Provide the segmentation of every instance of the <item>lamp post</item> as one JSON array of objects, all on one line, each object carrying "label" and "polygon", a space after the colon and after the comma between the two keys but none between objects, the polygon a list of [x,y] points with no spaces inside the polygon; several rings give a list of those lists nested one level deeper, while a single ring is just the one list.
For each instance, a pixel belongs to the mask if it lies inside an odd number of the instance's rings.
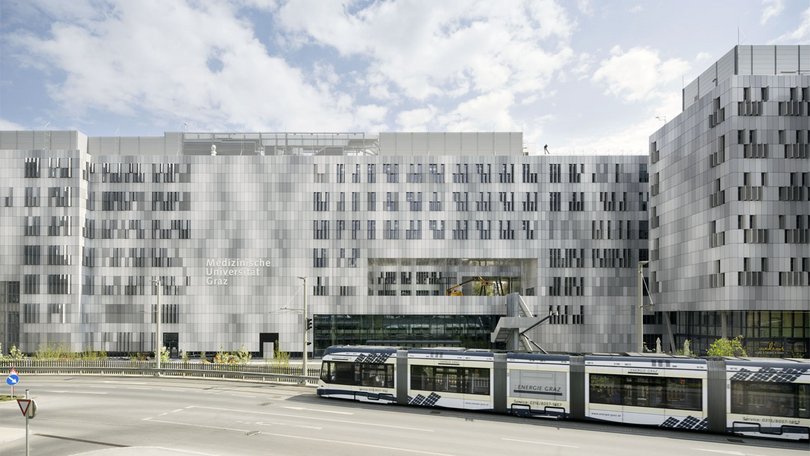
[{"label": "lamp post", "polygon": [[643,353],[643,313],[644,309],[643,296],[643,290],[644,282],[643,269],[649,262],[645,260],[638,261],[638,287],[637,291],[638,295],[638,305],[636,311],[635,320],[637,339],[637,345],[636,349],[638,353]]},{"label": "lamp post", "polygon": [[306,277],[301,277],[297,277],[303,281],[303,322],[302,326],[303,332],[302,361],[302,376],[307,377],[307,357],[308,335],[308,325],[307,292]]},{"label": "lamp post", "polygon": [[157,298],[156,317],[155,354],[157,374],[158,376],[160,375],[162,350],[161,335],[161,329],[162,311],[161,307],[162,285],[162,280],[160,278],[152,280],[153,284],[157,286]]}]

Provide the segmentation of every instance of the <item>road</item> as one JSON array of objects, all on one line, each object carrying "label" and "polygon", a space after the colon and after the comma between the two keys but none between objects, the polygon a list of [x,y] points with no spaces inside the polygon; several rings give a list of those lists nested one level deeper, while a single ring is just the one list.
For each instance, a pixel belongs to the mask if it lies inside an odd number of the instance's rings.
[{"label": "road", "polygon": [[[333,456],[398,455],[580,455],[663,456],[667,455],[806,456],[810,447],[806,444],[587,423],[578,423],[397,406],[377,406],[346,401],[319,399],[311,388],[257,384],[243,382],[130,377],[50,376],[24,376],[17,390],[29,389],[38,406],[37,417],[30,421],[31,455],[158,456],[197,455],[299,455],[322,454]],[[24,420],[15,402],[1,402],[0,407],[0,454],[6,456],[25,455]]]}]

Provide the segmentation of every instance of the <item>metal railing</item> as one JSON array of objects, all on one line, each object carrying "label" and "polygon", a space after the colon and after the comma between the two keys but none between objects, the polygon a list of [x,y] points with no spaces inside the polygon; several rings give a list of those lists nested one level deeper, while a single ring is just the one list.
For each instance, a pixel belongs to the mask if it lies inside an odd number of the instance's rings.
[{"label": "metal railing", "polygon": [[245,364],[225,364],[173,361],[162,363],[160,371],[156,369],[154,361],[123,360],[108,359],[100,360],[48,360],[24,359],[22,360],[0,360],[0,372],[7,372],[14,368],[21,375],[31,374],[38,375],[98,375],[121,376],[152,376],[198,378],[216,378],[313,386],[317,384],[320,368],[308,368],[305,376],[301,367],[251,363]]}]

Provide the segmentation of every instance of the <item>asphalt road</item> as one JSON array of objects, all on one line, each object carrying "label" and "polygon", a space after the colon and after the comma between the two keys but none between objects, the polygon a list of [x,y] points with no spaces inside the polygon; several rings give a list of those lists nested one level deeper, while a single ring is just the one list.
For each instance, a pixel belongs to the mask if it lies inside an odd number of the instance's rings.
[{"label": "asphalt road", "polygon": [[[809,444],[587,423],[562,422],[475,413],[394,406],[380,406],[317,398],[313,388],[266,385],[231,381],[191,380],[130,377],[28,376],[23,378],[17,390],[29,389],[38,406],[37,417],[29,421],[31,455],[95,455],[102,456],[167,455],[307,455],[322,454],[331,456],[402,455],[580,455],[663,456],[668,455],[807,456]],[[0,456],[25,455],[25,422],[15,402],[1,402],[0,407]]]}]

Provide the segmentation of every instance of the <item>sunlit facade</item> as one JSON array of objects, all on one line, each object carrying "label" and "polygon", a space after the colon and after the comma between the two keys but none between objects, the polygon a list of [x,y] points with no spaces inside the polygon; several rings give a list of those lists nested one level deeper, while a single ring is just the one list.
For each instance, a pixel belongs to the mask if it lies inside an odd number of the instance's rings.
[{"label": "sunlit facade", "polygon": [[162,342],[174,352],[210,352],[243,348],[264,356],[273,348],[299,355],[302,349],[304,294],[312,324],[310,351],[316,355],[332,343],[489,346],[491,332],[505,309],[504,293],[519,292],[536,315],[556,314],[529,334],[547,350],[592,351],[631,350],[637,262],[647,259],[647,156],[526,156],[521,133],[396,133],[368,134],[228,133],[167,133],[161,137],[88,137],[77,131],[0,131],[0,291],[4,351],[13,344],[30,353],[47,344],[119,353],[152,351],[158,295],[152,280],[161,279]]},{"label": "sunlit facade", "polygon": [[662,338],[680,347],[688,339],[695,350],[702,353],[715,338],[742,336],[749,353],[758,356],[807,357],[810,349],[810,115],[810,46],[742,46],[737,46],[683,89],[683,112],[650,137],[650,191],[651,195],[650,278]]}]

